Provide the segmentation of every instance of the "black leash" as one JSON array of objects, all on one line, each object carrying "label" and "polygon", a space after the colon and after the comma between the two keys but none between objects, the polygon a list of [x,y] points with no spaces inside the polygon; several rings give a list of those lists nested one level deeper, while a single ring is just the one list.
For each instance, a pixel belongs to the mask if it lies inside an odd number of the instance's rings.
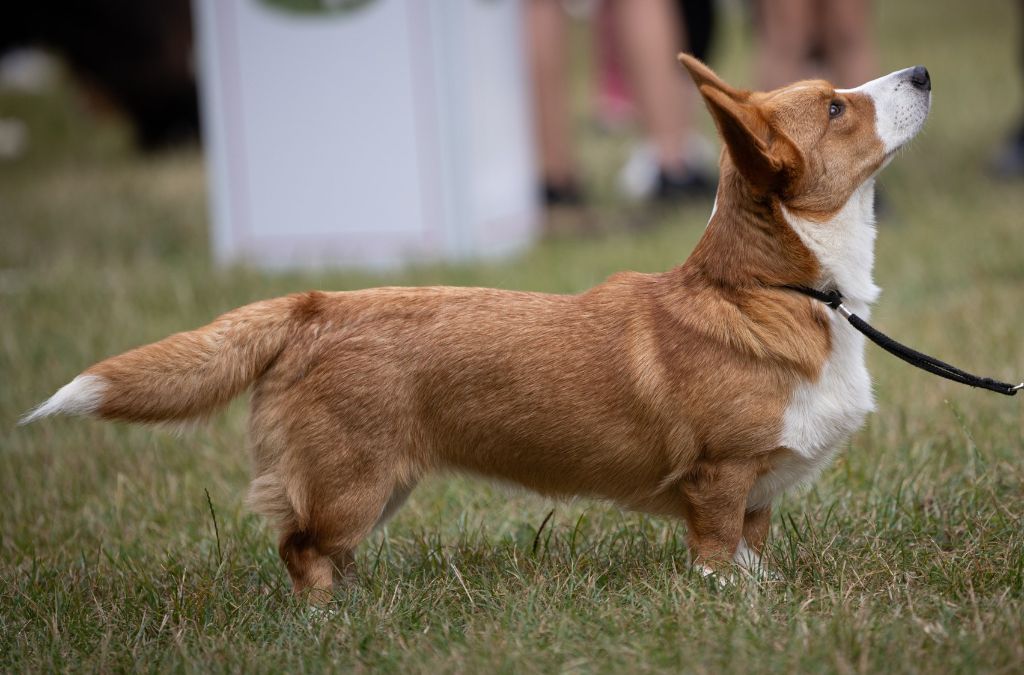
[{"label": "black leash", "polygon": [[800,293],[820,301],[837,311],[856,329],[877,345],[906,362],[921,369],[944,378],[970,386],[982,388],[1012,397],[1024,387],[1024,383],[1014,385],[989,378],[973,375],[944,362],[910,348],[881,333],[865,321],[848,310],[843,304],[843,296],[838,290],[822,291],[804,286],[788,285],[783,287]]}]

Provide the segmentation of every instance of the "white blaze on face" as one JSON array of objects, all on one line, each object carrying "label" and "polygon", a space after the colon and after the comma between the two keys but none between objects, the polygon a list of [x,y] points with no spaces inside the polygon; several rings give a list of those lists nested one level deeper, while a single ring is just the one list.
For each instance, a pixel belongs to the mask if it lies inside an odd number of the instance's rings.
[{"label": "white blaze on face", "polygon": [[886,155],[890,155],[909,141],[920,131],[930,111],[931,91],[915,87],[911,80],[914,68],[907,68],[868,82],[854,89],[836,90],[839,94],[862,93],[870,97],[874,103],[876,115],[876,131],[884,146]]}]

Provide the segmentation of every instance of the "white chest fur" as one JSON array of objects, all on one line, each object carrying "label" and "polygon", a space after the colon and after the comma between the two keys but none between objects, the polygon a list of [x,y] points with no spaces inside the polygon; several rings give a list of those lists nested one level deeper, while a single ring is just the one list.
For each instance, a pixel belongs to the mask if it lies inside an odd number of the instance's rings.
[{"label": "white chest fur", "polygon": [[[762,477],[755,486],[748,501],[748,509],[762,507],[787,488],[812,478],[829,463],[843,443],[861,426],[866,416],[874,407],[871,384],[864,357],[865,338],[837,313],[822,306],[829,316],[831,336],[831,352],[817,379],[801,383],[794,392],[785,412],[782,433],[778,445],[789,450],[770,473]],[[838,287],[845,296],[844,304],[853,312],[866,319],[869,315],[869,303],[875,300],[879,292],[872,280],[874,229],[874,181],[869,181],[854,194],[843,209],[831,220],[824,222],[809,221],[787,214],[787,220],[808,247],[817,257],[823,269],[821,285]]]}]

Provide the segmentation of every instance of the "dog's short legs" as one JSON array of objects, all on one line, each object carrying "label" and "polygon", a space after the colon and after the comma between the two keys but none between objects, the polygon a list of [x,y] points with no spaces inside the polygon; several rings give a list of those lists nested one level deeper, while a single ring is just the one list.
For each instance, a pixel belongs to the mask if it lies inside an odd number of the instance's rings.
[{"label": "dog's short legs", "polygon": [[307,595],[313,604],[320,605],[329,601],[335,583],[345,583],[354,579],[356,571],[354,551],[357,544],[373,529],[387,521],[403,504],[415,486],[396,486],[389,492],[383,488],[378,489],[379,482],[367,480],[364,485],[351,485],[337,491],[341,496],[332,503],[317,506],[313,514],[317,535],[301,531],[294,531],[282,534],[278,551],[292,579],[294,591],[298,594]]},{"label": "dog's short legs", "polygon": [[287,568],[293,584],[295,594],[308,595],[310,602],[314,604],[324,604],[330,599],[333,588],[334,564],[330,557],[322,553],[315,539],[306,532],[299,531],[282,534],[279,544],[279,553]]},{"label": "dog's short legs", "polygon": [[693,564],[703,571],[710,573],[730,565],[733,561],[743,537],[747,496],[756,476],[750,467],[741,463],[702,464],[684,479],[682,487],[685,502],[684,511],[689,530],[689,542]]},{"label": "dog's short legs", "polygon": [[748,571],[755,572],[761,567],[760,555],[749,546],[745,538],[741,537],[738,545],[733,557],[733,563]]},{"label": "dog's short legs", "polygon": [[294,527],[282,533],[279,551],[291,577],[295,593],[310,595],[310,602],[321,603],[329,600],[335,581],[347,581],[355,576],[355,548],[370,534],[387,507],[393,494],[394,479],[384,463],[380,461],[375,469],[368,470],[356,455],[346,456],[340,453],[331,462],[307,473],[301,480],[306,487],[295,521]]},{"label": "dog's short legs", "polygon": [[746,512],[744,517],[743,534],[740,544],[734,556],[734,562],[755,575],[773,577],[774,573],[764,565],[762,558],[763,551],[770,527],[771,506]]},{"label": "dog's short legs", "polygon": [[290,575],[295,594],[307,595],[312,604],[323,604],[330,600],[336,583],[345,583],[354,579],[356,572],[354,547],[372,529],[373,523],[367,519],[361,525],[342,535],[337,529],[332,536],[314,537],[305,532],[293,532],[282,535],[279,546],[279,553]]},{"label": "dog's short legs", "polygon": [[743,527],[743,538],[751,551],[759,556],[761,555],[770,529],[771,515],[771,506],[766,507],[751,511],[745,512]]}]

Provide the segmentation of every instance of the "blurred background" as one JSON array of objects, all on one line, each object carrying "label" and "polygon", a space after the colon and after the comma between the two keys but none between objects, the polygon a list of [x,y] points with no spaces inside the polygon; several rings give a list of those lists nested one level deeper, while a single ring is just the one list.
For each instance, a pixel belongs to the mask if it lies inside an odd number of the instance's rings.
[{"label": "blurred background", "polygon": [[[683,262],[710,217],[719,147],[712,124],[674,58],[679,49],[697,53],[733,84],[757,89],[820,73],[847,87],[912,64],[927,65],[933,82],[933,110],[922,134],[881,176],[875,281],[884,289],[871,318],[891,336],[967,369],[1010,382],[1024,377],[1024,88],[1024,3],[1008,0],[591,0],[138,0],[33,0],[0,8],[0,577],[0,660],[9,669],[132,668],[135,659],[219,658],[241,671],[248,657],[309,669],[304,648],[425,670],[485,670],[507,657],[548,673],[575,659],[609,658],[605,670],[730,669],[707,663],[725,645],[743,673],[773,663],[781,670],[820,670],[835,657],[838,670],[1012,670],[1020,664],[1024,423],[1022,402],[942,381],[868,347],[879,410],[811,490],[782,500],[772,539],[787,584],[734,602],[679,575],[686,554],[679,525],[588,502],[557,503],[534,566],[523,572],[550,502],[464,479],[428,481],[360,557],[370,590],[343,616],[367,636],[283,639],[285,584],[269,531],[241,504],[250,471],[244,447],[246,406],[241,400],[186,440],[142,428],[63,419],[15,429],[16,418],[90,364],[106,356],[194,327],[246,302],[313,288],[339,290],[384,285],[453,284],[576,293],[623,269],[656,273]],[[457,618],[456,628],[425,631],[444,611]]]},{"label": "blurred background", "polygon": [[[58,180],[59,167],[82,162],[103,190],[129,179],[136,199],[174,187],[178,225],[164,227],[141,216],[120,232],[117,219],[99,216],[88,240],[117,249],[128,236],[184,247],[207,268],[241,263],[265,270],[353,269],[393,271],[413,265],[504,259],[536,249],[538,243],[567,237],[602,251],[601,240],[649,236],[670,221],[682,233],[689,216],[705,212],[715,192],[718,144],[695,91],[673,58],[677,51],[693,52],[740,86],[767,90],[802,78],[824,77],[846,88],[919,61],[936,76],[936,127],[945,161],[929,164],[1005,186],[1020,186],[1024,170],[1024,113],[1021,109],[1023,3],[987,1],[965,8],[921,2],[890,7],[864,0],[461,0],[445,3],[380,0],[227,0],[218,3],[181,0],[49,0],[8,7],[0,24],[0,173],[6,184],[55,180],[46,202],[82,188],[83,175]],[[51,248],[35,235],[47,219],[28,194],[13,199],[1,224],[18,259]],[[881,183],[880,216],[894,228],[909,219],[898,178]],[[105,205],[75,212],[77,222],[92,222]],[[970,156],[956,156],[957,143],[970,147]],[[134,163],[131,179],[118,174]],[[671,262],[686,256],[682,245]]]}]

